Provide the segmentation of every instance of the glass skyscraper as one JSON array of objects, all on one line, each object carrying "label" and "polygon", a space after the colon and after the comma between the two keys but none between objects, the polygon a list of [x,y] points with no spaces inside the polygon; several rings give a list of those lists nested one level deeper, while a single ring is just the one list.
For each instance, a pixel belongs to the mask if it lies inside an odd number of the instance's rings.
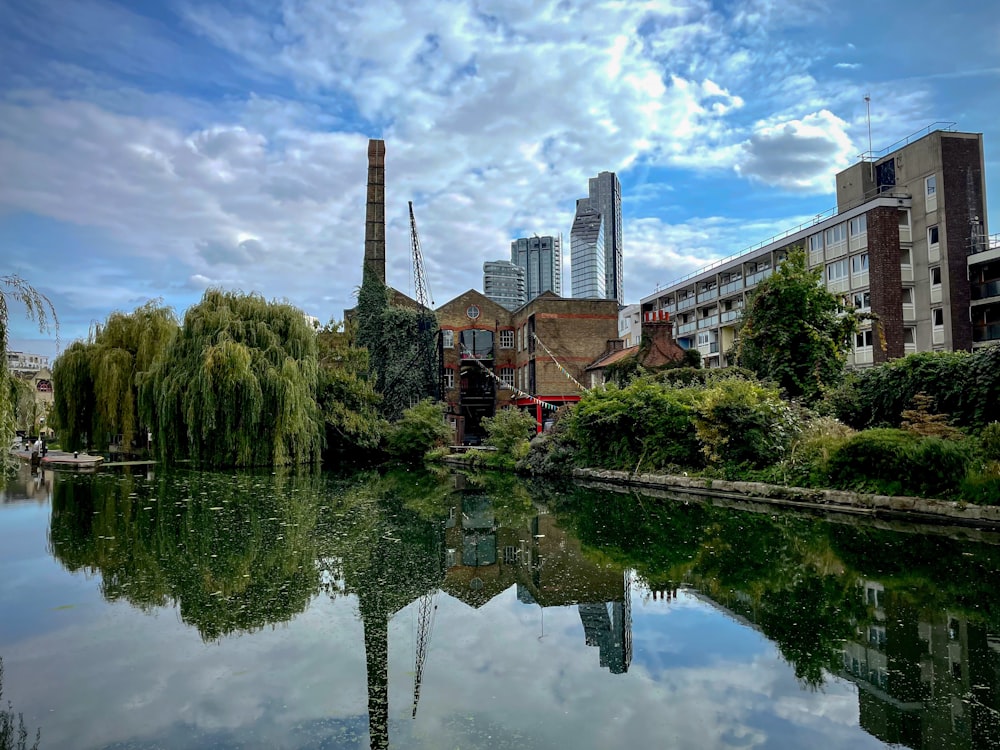
[{"label": "glass skyscraper", "polygon": [[[589,180],[589,197],[577,201],[577,214],[574,220],[574,229],[581,218],[585,224],[594,222],[592,218],[587,217],[586,212],[595,210],[602,217],[603,243],[601,258],[595,261],[595,251],[593,247],[593,230],[584,233],[591,239],[581,245],[579,265],[586,270],[586,276],[578,276],[577,269],[578,263],[576,241],[571,237],[572,297],[599,297],[618,300],[619,305],[624,305],[621,200],[620,183],[615,173],[604,171]],[[603,292],[596,296],[593,290],[602,288]],[[576,286],[579,277],[581,286]]]},{"label": "glass skyscraper", "polygon": [[509,310],[514,310],[522,306],[526,301],[525,270],[512,262],[501,260],[485,262],[483,266],[484,278],[484,292],[485,296]]},{"label": "glass skyscraper", "polygon": [[561,270],[562,236],[534,236],[527,238],[518,238],[511,243],[511,262],[525,270],[525,302],[530,301],[545,291],[551,291],[562,297]]},{"label": "glass skyscraper", "polygon": [[605,269],[606,265],[606,239],[604,222],[601,213],[592,207],[588,199],[580,199],[577,203],[577,209],[571,232],[571,262],[572,294],[573,298],[607,298]]}]

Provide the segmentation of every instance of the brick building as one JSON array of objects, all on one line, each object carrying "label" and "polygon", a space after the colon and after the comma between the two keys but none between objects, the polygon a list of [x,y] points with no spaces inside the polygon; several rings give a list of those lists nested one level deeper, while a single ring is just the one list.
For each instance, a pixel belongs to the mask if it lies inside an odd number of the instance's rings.
[{"label": "brick building", "polygon": [[436,309],[440,329],[442,398],[449,404],[453,423],[460,422],[465,435],[483,435],[481,419],[492,416],[499,407],[514,406],[532,409],[540,426],[548,408],[578,401],[582,390],[574,381],[583,382],[586,367],[606,351],[608,341],[617,337],[618,307],[616,300],[562,298],[548,291],[514,311],[507,310],[478,291],[470,290]]}]

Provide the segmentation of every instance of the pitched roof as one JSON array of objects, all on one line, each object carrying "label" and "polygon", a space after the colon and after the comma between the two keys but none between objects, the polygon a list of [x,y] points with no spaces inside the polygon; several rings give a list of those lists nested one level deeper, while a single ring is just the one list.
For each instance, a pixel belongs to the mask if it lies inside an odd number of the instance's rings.
[{"label": "pitched roof", "polygon": [[585,370],[600,369],[620,361],[630,356],[635,356],[638,352],[639,346],[634,346],[627,348],[604,353],[596,360],[585,368]]}]

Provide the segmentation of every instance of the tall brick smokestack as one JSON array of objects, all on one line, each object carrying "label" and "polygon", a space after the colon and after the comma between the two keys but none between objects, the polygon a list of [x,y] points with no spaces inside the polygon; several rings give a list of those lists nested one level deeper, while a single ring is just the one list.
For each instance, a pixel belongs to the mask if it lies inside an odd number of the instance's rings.
[{"label": "tall brick smokestack", "polygon": [[368,147],[368,173],[364,262],[364,278],[373,273],[384,285],[385,281],[385,175],[384,171],[385,157],[385,140],[370,139]]}]

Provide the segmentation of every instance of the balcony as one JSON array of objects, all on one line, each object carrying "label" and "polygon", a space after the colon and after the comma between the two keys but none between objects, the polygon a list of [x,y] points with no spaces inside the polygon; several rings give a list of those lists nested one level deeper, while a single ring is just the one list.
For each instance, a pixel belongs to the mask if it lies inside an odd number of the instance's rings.
[{"label": "balcony", "polygon": [[1000,341],[1000,323],[991,324],[973,325],[973,342],[978,343]]},{"label": "balcony", "polygon": [[732,310],[730,311],[726,311],[722,313],[720,318],[722,323],[727,323],[735,321],[739,319],[742,310]]},{"label": "balcony", "polygon": [[1000,279],[982,284],[973,284],[971,288],[971,300],[975,301],[987,299],[1000,296]]},{"label": "balcony", "polygon": [[740,291],[743,289],[743,280],[742,278],[734,280],[722,285],[720,288],[720,292],[722,295],[726,295]]},{"label": "balcony", "polygon": [[697,325],[699,329],[703,329],[713,327],[718,325],[719,317],[718,315],[711,315],[699,319],[698,323]]},{"label": "balcony", "polygon": [[676,307],[677,311],[681,311],[692,308],[696,303],[696,299],[694,295],[692,295],[684,299],[678,300]]},{"label": "balcony", "polygon": [[692,333],[696,330],[696,323],[692,322],[679,325],[677,329],[678,336],[681,336]]},{"label": "balcony", "polygon": [[698,292],[697,296],[698,302],[703,302],[718,298],[718,288],[712,288]]}]

